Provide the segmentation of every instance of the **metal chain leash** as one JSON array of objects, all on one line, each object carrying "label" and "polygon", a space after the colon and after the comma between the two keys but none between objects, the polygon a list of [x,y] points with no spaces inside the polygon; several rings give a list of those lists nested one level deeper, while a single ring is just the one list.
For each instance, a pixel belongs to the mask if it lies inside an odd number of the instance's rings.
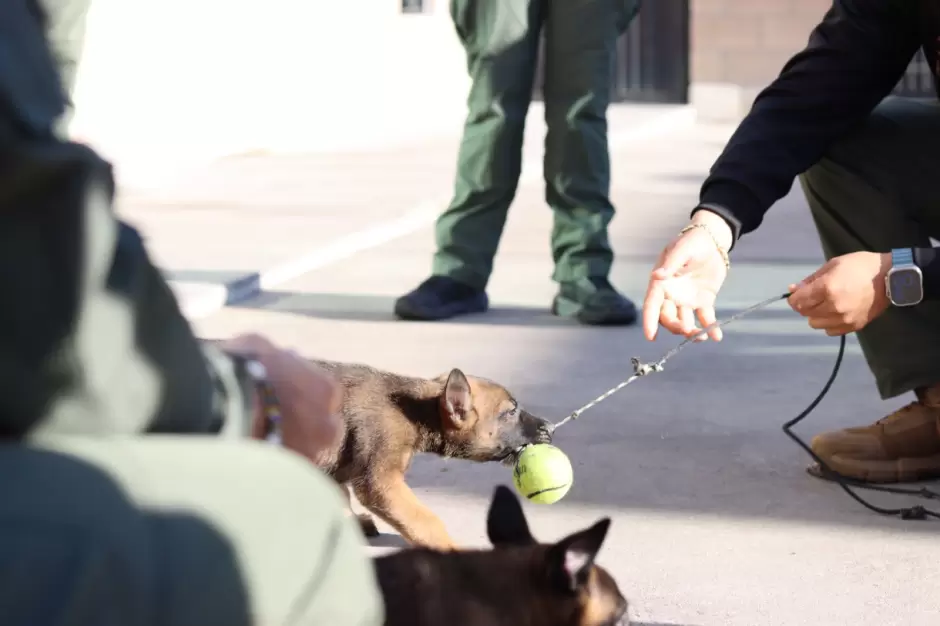
[{"label": "metal chain leash", "polygon": [[661,357],[658,361],[650,363],[643,363],[635,356],[631,360],[635,373],[630,377],[578,409],[560,421],[554,424],[552,428],[553,432],[567,423],[578,419],[582,414],[621,390],[640,378],[653,373],[662,372],[667,361],[689,344],[695,342],[697,338],[704,336],[712,330],[726,325],[738,319],[789,297],[789,292],[768,299],[751,306],[723,320],[719,320],[688,337]]}]

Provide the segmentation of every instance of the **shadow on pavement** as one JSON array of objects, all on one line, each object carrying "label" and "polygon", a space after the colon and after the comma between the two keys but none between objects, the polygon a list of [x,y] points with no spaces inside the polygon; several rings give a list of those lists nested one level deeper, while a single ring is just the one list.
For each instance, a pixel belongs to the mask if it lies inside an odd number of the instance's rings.
[{"label": "shadow on pavement", "polygon": [[[250,301],[231,307],[237,309],[256,309],[295,314],[318,319],[364,322],[394,322],[398,324],[412,324],[397,319],[393,314],[395,296],[312,293],[273,292],[264,293]],[[516,306],[503,306],[495,305],[485,314],[471,315],[460,318],[460,324],[482,325],[572,327],[576,323],[552,315],[547,304],[544,308]]]},{"label": "shadow on pavement", "polygon": [[[259,310],[293,314],[316,319],[361,322],[392,322],[402,325],[423,323],[399,321],[392,313],[396,297],[384,295],[323,293],[304,293],[280,291],[268,291],[246,302],[232,305],[230,309]],[[502,305],[495,304],[485,313],[465,316],[455,320],[447,320],[442,323],[465,325],[518,326],[565,328],[582,328],[575,321],[552,315],[548,302],[544,307]],[[765,318],[777,316],[790,320],[794,320],[794,313],[788,311],[772,311],[764,313]],[[736,313],[740,309],[718,309],[719,318]]]},{"label": "shadow on pavement", "polygon": [[[359,322],[393,322],[400,325],[420,326],[422,322],[405,322],[397,319],[392,312],[396,296],[378,295],[325,293],[304,293],[280,291],[268,291],[250,300],[230,307],[237,310],[260,310],[298,315],[316,319]],[[440,321],[435,324],[545,327],[556,328],[584,328],[574,321],[552,315],[548,302],[544,307],[504,305],[494,304],[486,313],[463,316],[458,319]],[[798,320],[789,309],[764,311],[762,315],[764,320],[779,319],[791,322]],[[719,308],[717,312],[719,319],[738,313],[741,309]],[[618,329],[584,329],[595,332],[616,332]]]},{"label": "shadow on pavement", "polygon": [[[808,328],[804,320],[785,308],[758,312],[729,326],[724,341],[689,346],[667,364],[665,372],[642,380],[606,400],[558,432],[554,441],[572,458],[576,481],[564,504],[683,515],[737,517],[936,532],[938,525],[877,516],[852,500],[835,485],[812,478],[805,471],[810,457],[781,432],[781,425],[801,412],[818,395],[832,368],[839,343]],[[308,331],[318,335],[316,350],[325,358],[358,361],[404,373],[432,376],[453,366],[506,384],[531,412],[556,421],[630,376],[630,357],[653,362],[680,341],[664,333],[653,345],[645,341],[639,328],[586,328],[552,317],[546,308],[496,307],[488,314],[431,324],[398,323],[390,334],[391,296],[272,293],[262,295],[241,307],[286,313],[318,320]],[[851,338],[840,375],[826,398],[796,430],[807,441],[818,432],[870,424],[914,398],[900,398],[885,402],[879,399],[855,338]],[[449,462],[424,455],[416,459],[408,480],[413,487],[488,498],[493,485],[512,481],[507,470],[499,465]],[[879,505],[929,504],[920,500],[863,491],[861,496]],[[337,328],[335,321],[357,321],[355,345],[341,339],[326,340]],[[767,289],[741,283],[732,299],[751,301],[751,294]],[[719,310],[719,317],[740,310]]]},{"label": "shadow on pavement", "polygon": [[[934,524],[914,524],[868,512],[832,484],[811,477],[804,471],[811,459],[781,431],[782,424],[799,414],[817,395],[831,372],[839,343],[806,327],[805,321],[786,309],[757,312],[728,326],[724,342],[690,345],[667,364],[665,372],[640,381],[595,407],[557,433],[555,442],[569,454],[575,469],[575,486],[564,502],[629,510],[744,517],[936,531]],[[495,307],[490,313],[436,324],[398,323],[394,335],[376,329],[391,320],[391,298],[380,296],[267,293],[244,306],[321,319],[364,322],[360,332],[381,334],[382,352],[416,355],[415,346],[443,346],[450,358],[410,356],[408,362],[430,376],[451,365],[505,383],[531,412],[556,421],[630,376],[630,356],[653,362],[680,341],[664,333],[653,345],[644,340],[638,328],[586,328],[553,317],[545,308]],[[880,401],[854,337],[835,385],[816,410],[796,430],[806,442],[819,432],[869,424],[911,400]],[[506,468],[418,457],[408,478],[411,486],[487,497],[494,484],[510,482]],[[862,497],[880,505],[931,504],[899,496],[861,491]],[[397,370],[401,357],[380,364],[368,351],[347,358]],[[738,310],[719,310],[719,318]]]}]

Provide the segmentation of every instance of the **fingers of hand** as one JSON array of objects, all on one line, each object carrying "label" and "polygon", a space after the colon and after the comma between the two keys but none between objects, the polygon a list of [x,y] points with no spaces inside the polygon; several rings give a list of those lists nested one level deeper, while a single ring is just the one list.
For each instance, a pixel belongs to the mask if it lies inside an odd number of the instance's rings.
[{"label": "fingers of hand", "polygon": [[808,321],[810,327],[819,330],[823,330],[829,336],[840,336],[854,332],[858,329],[855,324],[844,321],[840,318],[810,318]]},{"label": "fingers of hand", "polygon": [[[716,315],[713,307],[701,307],[696,312],[703,329],[716,323]],[[708,331],[708,337],[716,341],[721,341],[723,336],[722,331],[718,326]]]},{"label": "fingers of hand", "polygon": [[682,323],[679,318],[679,311],[674,301],[666,299],[663,303],[660,316],[660,322],[663,327],[673,334],[685,334]]},{"label": "fingers of hand", "polygon": [[268,354],[276,349],[272,342],[262,335],[255,333],[246,333],[231,338],[220,343],[221,348],[225,351],[232,353],[243,354],[252,354],[260,357]]},{"label": "fingers of hand", "polygon": [[[686,306],[678,307],[678,317],[682,333],[687,337],[697,334],[699,330],[696,323],[694,310],[690,307]],[[704,335],[701,340],[704,340]]]},{"label": "fingers of hand", "polygon": [[788,303],[795,312],[806,317],[816,315],[822,312],[831,301],[832,291],[829,280],[819,279],[809,283],[803,283],[796,285],[788,299]]},{"label": "fingers of hand", "polygon": [[649,284],[643,307],[643,328],[645,337],[651,341],[655,339],[658,328],[665,296],[662,286],[655,280],[651,280]]},{"label": "fingers of hand", "polygon": [[812,317],[808,318],[808,324],[812,329],[823,330],[830,336],[836,336],[858,331],[861,326],[848,316],[838,315],[832,315]]},{"label": "fingers of hand", "polygon": [[836,266],[833,260],[828,261],[812,273],[803,279],[797,286],[799,287],[806,286],[829,274]]},{"label": "fingers of hand", "polygon": [[[666,247],[661,254],[656,267],[652,272],[643,308],[643,322],[644,334],[649,341],[655,339],[659,324],[674,334],[692,336],[701,330],[697,327],[695,310],[690,305],[694,305],[691,298],[683,295],[680,300],[674,301],[676,293],[667,296],[667,281],[684,275],[704,264],[703,259],[709,259],[713,256],[716,263],[724,263],[714,241],[701,229],[686,232]],[[693,289],[699,289],[698,285],[694,282],[690,285]],[[681,302],[682,306],[677,306],[676,301]],[[712,332],[708,336],[716,336]]]}]

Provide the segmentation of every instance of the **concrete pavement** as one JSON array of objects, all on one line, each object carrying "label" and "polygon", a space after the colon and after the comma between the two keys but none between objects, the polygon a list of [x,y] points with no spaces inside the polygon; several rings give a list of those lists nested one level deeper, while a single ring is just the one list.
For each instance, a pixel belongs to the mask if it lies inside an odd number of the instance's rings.
[{"label": "concrete pavement", "polygon": [[[861,508],[833,486],[805,476],[806,457],[779,429],[816,396],[831,368],[838,342],[813,332],[783,305],[731,325],[722,344],[692,346],[669,363],[667,372],[630,386],[558,433],[556,440],[575,465],[575,484],[565,500],[553,506],[526,505],[534,532],[549,541],[609,514],[615,522],[601,556],[633,604],[636,621],[653,626],[936,625],[940,617],[938,524],[881,518]],[[489,290],[494,310],[486,315],[435,324],[401,323],[391,318],[391,301],[426,277],[434,244],[429,228],[419,226],[392,240],[334,260],[215,314],[202,308],[193,323],[204,337],[258,329],[308,354],[429,376],[456,367],[506,383],[532,412],[558,419],[629,375],[631,355],[651,361],[677,342],[672,336],[645,343],[639,329],[588,329],[555,319],[546,311],[554,292],[548,243],[551,221],[536,170],[519,188]],[[143,230],[154,255],[172,278],[185,305],[220,291],[220,285],[281,265],[416,211],[431,217],[450,192],[457,137],[368,153],[328,155],[245,155],[226,159],[191,174],[159,194],[126,191],[120,211]],[[705,172],[731,129],[676,125],[643,137],[634,131],[654,122],[664,109],[620,106],[611,112],[611,135],[627,138],[614,146],[613,199],[620,212],[611,230],[618,257],[612,280],[636,300],[642,299],[646,276],[661,246],[685,221]],[[816,237],[799,195],[791,195],[774,208],[761,230],[741,241],[719,302],[724,315],[772,295],[816,268],[822,259]],[[495,484],[512,481],[507,468],[419,457],[408,479],[464,545],[483,545],[486,502]],[[829,397],[801,428],[801,434],[872,421],[908,400],[880,401],[853,340],[843,370]],[[534,113],[526,149],[537,165],[541,126]]]}]

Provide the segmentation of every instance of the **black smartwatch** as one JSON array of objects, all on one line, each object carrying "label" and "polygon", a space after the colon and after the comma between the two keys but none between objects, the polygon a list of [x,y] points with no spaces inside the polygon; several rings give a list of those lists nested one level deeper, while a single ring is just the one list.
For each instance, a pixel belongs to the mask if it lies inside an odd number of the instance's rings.
[{"label": "black smartwatch", "polygon": [[886,293],[889,300],[894,306],[903,307],[918,305],[924,299],[923,275],[921,269],[915,264],[913,250],[909,248],[893,249],[891,255],[892,266],[889,270],[886,277]]}]

